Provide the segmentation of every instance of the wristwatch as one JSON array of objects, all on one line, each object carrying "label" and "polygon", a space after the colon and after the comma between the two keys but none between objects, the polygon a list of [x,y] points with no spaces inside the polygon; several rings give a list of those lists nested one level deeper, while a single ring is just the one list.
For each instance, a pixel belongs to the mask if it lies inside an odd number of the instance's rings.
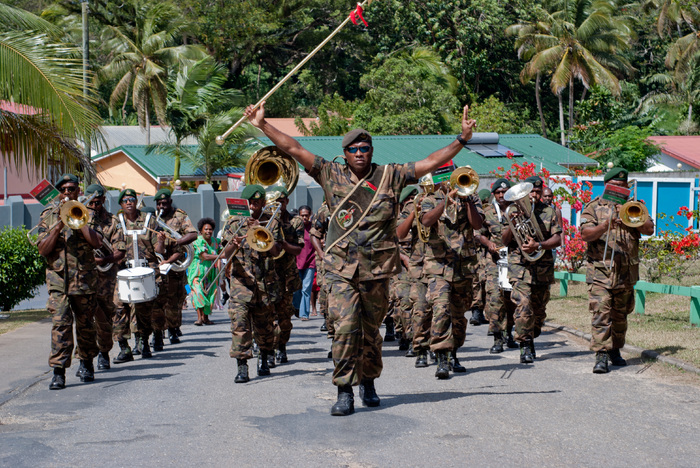
[{"label": "wristwatch", "polygon": [[537,250],[539,251],[543,250],[543,247],[541,242],[538,242],[538,246]]},{"label": "wristwatch", "polygon": [[456,138],[459,143],[466,147],[466,146],[468,142],[459,134]]}]

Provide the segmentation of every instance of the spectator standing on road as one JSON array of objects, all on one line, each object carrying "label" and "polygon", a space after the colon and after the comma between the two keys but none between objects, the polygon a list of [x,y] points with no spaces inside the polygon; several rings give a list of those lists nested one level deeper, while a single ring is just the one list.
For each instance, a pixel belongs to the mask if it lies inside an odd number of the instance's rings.
[{"label": "spectator standing on road", "polygon": [[304,205],[299,208],[299,217],[303,220],[304,236],[304,245],[300,253],[296,259],[297,266],[302,283],[302,287],[300,291],[295,292],[295,306],[299,311],[299,318],[303,321],[308,320],[311,310],[311,294],[316,268],[316,254],[310,238],[310,231],[312,226],[311,219],[312,212],[310,206]]},{"label": "spectator standing on road", "polygon": [[214,323],[208,318],[212,311],[211,307],[217,292],[218,287],[211,287],[207,295],[204,289],[206,285],[211,285],[217,274],[217,268],[211,270],[207,278],[203,277],[217,256],[220,246],[217,239],[212,236],[215,230],[215,221],[211,218],[201,218],[197,225],[199,236],[193,243],[193,253],[194,257],[187,271],[187,279],[192,292],[192,303],[197,312],[197,320],[194,325],[210,324]]}]

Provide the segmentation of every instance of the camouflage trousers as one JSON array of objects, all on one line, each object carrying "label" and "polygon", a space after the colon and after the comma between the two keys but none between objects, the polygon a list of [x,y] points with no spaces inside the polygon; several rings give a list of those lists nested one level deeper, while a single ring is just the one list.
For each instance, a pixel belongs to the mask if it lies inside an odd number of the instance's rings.
[{"label": "camouflage trousers", "polygon": [[413,349],[417,352],[421,350],[428,350],[430,342],[430,332],[432,320],[432,306],[427,299],[427,283],[422,280],[415,280],[411,285],[410,297],[413,304],[412,313]]},{"label": "camouflage trousers", "polygon": [[486,300],[484,312],[486,317],[489,321],[489,332],[496,334],[506,331],[508,328],[512,328],[514,324],[514,317],[515,305],[511,299],[511,292],[500,288],[497,276],[488,275],[486,285]]},{"label": "camouflage trousers", "polygon": [[113,348],[113,322],[116,311],[116,307],[114,301],[114,290],[116,285],[112,285],[112,290],[106,290],[104,295],[100,294],[96,295],[97,306],[95,312],[95,321],[97,337],[97,344],[100,352],[107,353]]},{"label": "camouflage trousers", "polygon": [[334,329],[328,309],[328,295],[324,269],[323,268],[323,262],[317,262],[317,270],[316,274],[317,284],[319,287],[318,299],[319,311],[326,322],[327,332],[327,337],[332,339],[334,333]]},{"label": "camouflage trousers", "polygon": [[287,292],[282,295],[282,299],[274,304],[273,308],[274,320],[274,349],[279,349],[279,345],[285,345],[289,342],[293,326],[291,317],[294,315],[295,310],[292,302],[293,293]]},{"label": "camouflage trousers", "polygon": [[466,333],[468,321],[465,315],[468,308],[473,302],[473,278],[468,278],[452,282],[452,292],[450,304],[450,314],[452,326],[453,344],[452,350],[457,350],[464,344],[466,337]]},{"label": "camouflage trousers", "polygon": [[74,348],[73,323],[75,321],[76,334],[78,347],[77,352],[77,357],[82,360],[92,360],[98,353],[94,320],[96,305],[96,299],[94,294],[84,295],[66,295],[61,292],[49,291],[49,298],[47,302],[47,309],[52,317],[51,348],[49,359],[49,366],[53,368],[68,368],[71,364],[71,356]]},{"label": "camouflage trousers", "polygon": [[112,330],[114,342],[117,342],[122,339],[129,339],[132,331],[140,333],[144,337],[150,336],[152,332],[152,311],[157,308],[157,299],[147,302],[132,304],[122,302],[119,298],[118,288],[115,288],[114,297],[115,310]]},{"label": "camouflage trousers", "polygon": [[183,280],[181,275],[176,276],[171,273],[160,276],[159,292],[155,301],[156,305],[153,310],[152,315],[152,329],[158,331],[162,331],[168,328],[176,328],[182,325],[182,309],[186,294]]},{"label": "camouflage trousers", "polygon": [[379,328],[386,315],[389,301],[389,279],[381,279],[369,281],[359,281],[356,276],[351,281],[334,274],[326,273],[328,292],[328,310],[334,330],[332,349],[332,355],[335,366],[333,374],[333,384],[337,386],[358,385],[363,378],[374,379],[380,377],[382,370],[382,339]]},{"label": "camouflage trousers", "polygon": [[[465,315],[467,305],[471,304],[471,278],[455,282],[450,282],[441,277],[429,276],[427,287],[427,301],[431,304],[432,316],[430,320],[430,334],[429,347],[431,351],[450,351],[458,349],[465,342],[467,323]],[[426,322],[429,314],[424,314],[423,323],[418,323],[418,328],[423,330],[427,327]]]},{"label": "camouflage trousers", "polygon": [[487,291],[487,281],[488,281],[484,266],[480,263],[475,266],[475,272],[473,288],[473,297],[469,309],[477,309],[482,311],[486,309]]},{"label": "camouflage trousers", "polygon": [[411,299],[411,292],[412,284],[408,277],[407,279],[396,280],[393,284],[393,294],[394,298],[393,305],[393,316],[397,333],[404,338],[413,341],[412,315],[413,303]]},{"label": "camouflage trousers", "polygon": [[550,284],[531,284],[524,281],[515,279],[517,280],[511,280],[513,287],[511,294],[511,298],[515,306],[515,341],[522,342],[530,341],[539,336],[546,317],[546,306],[550,299]]},{"label": "camouflage trousers", "polygon": [[230,301],[228,312],[231,322],[232,343],[229,355],[237,359],[253,359],[253,336],[262,352],[272,353],[274,345],[274,326],[273,321],[274,315],[273,304],[264,304],[258,291],[250,302],[242,303]]},{"label": "camouflage trousers", "polygon": [[592,314],[591,343],[590,349],[595,352],[605,350],[618,349],[624,347],[627,328],[627,316],[634,310],[635,302],[633,287],[621,289],[609,289],[597,284],[588,284],[589,298],[589,310]]}]

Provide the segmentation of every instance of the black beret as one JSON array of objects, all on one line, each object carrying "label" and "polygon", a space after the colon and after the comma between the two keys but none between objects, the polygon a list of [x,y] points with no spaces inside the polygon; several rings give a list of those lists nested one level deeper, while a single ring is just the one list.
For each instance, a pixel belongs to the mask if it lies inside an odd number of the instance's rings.
[{"label": "black beret", "polygon": [[503,189],[508,190],[512,185],[509,180],[508,180],[504,178],[499,178],[501,179],[496,180],[492,186],[491,191],[491,193],[493,193],[497,190]]},{"label": "black beret", "polygon": [[118,198],[118,203],[121,204],[124,197],[127,196],[137,197],[135,190],[131,189],[124,189],[120,194]]},{"label": "black beret", "polygon": [[345,148],[357,141],[366,141],[372,144],[372,138],[370,133],[363,129],[359,128],[349,131],[344,137],[342,141],[342,148]]},{"label": "black beret", "polygon": [[528,182],[532,184],[534,189],[535,188],[541,188],[543,184],[542,179],[538,176],[532,176],[527,178],[524,182]]},{"label": "black beret", "polygon": [[68,173],[61,175],[55,184],[55,186],[58,190],[64,183],[71,182],[77,184],[79,184],[79,179],[75,175]]},{"label": "black beret", "polygon": [[607,181],[613,180],[628,181],[628,171],[621,167],[613,167],[608,171],[604,177],[604,182],[609,182]]}]

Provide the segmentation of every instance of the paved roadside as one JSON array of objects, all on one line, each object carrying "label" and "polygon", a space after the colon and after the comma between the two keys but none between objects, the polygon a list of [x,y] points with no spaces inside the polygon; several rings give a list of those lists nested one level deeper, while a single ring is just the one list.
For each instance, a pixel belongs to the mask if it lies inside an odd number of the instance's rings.
[{"label": "paved roadside", "polygon": [[0,405],[19,394],[30,386],[43,379],[50,370],[48,364],[48,358],[50,353],[51,319],[44,319],[38,322],[26,325],[18,329],[0,335],[0,383]]}]

